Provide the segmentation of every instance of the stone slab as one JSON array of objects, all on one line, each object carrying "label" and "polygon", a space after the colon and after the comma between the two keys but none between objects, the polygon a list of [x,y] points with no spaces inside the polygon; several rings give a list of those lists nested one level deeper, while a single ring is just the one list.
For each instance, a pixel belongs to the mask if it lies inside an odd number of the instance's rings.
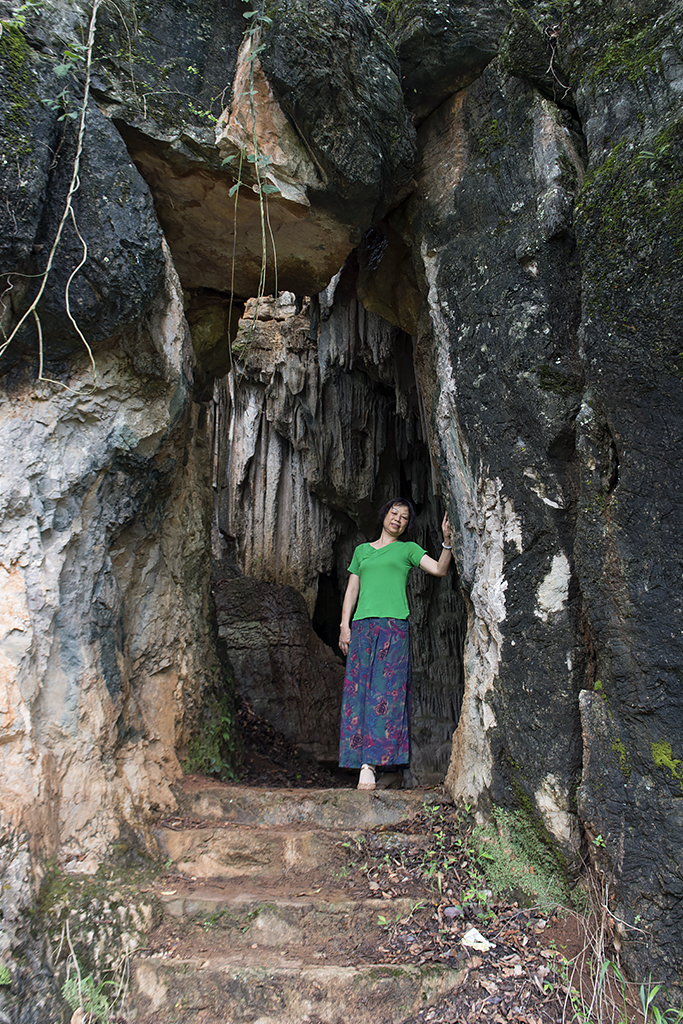
[{"label": "stone slab", "polygon": [[310,823],[326,828],[370,828],[377,825],[394,824],[413,816],[427,804],[440,804],[452,802],[441,790],[376,790],[372,792],[364,792],[352,789],[267,790],[244,786],[233,786],[217,783],[198,782],[191,777],[184,780],[176,790],[179,812],[197,818],[250,823],[279,825]]},{"label": "stone slab", "polygon": [[139,959],[134,962],[131,1001],[136,1011],[138,1024],[153,1020],[172,1020],[174,1024],[195,1024],[200,1013],[202,1024],[276,1024],[298,1024],[311,1019],[328,1024],[397,1024],[439,1000],[462,983],[467,970],[457,971],[442,965],[371,965],[353,967],[294,964],[285,967],[279,957],[269,966],[237,965],[227,956],[207,961],[198,958],[190,960]]},{"label": "stone slab", "polygon": [[202,926],[205,931],[228,937],[231,948],[252,947],[289,948],[295,946],[311,947],[315,944],[322,946],[330,941],[347,942],[352,938],[356,943],[368,936],[378,937],[386,923],[394,924],[418,911],[425,901],[409,897],[352,899],[339,896],[266,896],[254,891],[227,896],[222,890],[203,887],[192,893],[179,890],[161,895],[166,915]]},{"label": "stone slab", "polygon": [[[159,828],[157,836],[162,853],[172,862],[180,873],[192,879],[264,879],[308,874],[312,878],[323,877],[328,881],[348,863],[350,851],[362,840],[362,833],[349,830],[272,826],[257,826],[229,823],[211,827]],[[408,842],[412,848],[428,841],[426,836],[406,836],[402,833],[383,832],[375,838],[387,853],[398,853]]]}]

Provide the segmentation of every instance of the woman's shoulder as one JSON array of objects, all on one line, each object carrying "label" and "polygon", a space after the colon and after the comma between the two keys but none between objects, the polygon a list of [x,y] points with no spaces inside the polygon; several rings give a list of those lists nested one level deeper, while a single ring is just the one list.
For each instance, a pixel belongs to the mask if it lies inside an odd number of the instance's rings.
[{"label": "woman's shoulder", "polygon": [[368,543],[363,543],[355,547],[349,566],[349,571],[354,572],[365,559],[372,549],[371,545]]},{"label": "woman's shoulder", "polygon": [[373,546],[370,542],[365,542],[356,546],[353,553],[354,555],[358,554],[362,554],[368,550],[372,550]]},{"label": "woman's shoulder", "polygon": [[403,545],[404,552],[403,556],[406,563],[412,566],[418,566],[426,552],[419,544],[413,541],[406,541]]}]

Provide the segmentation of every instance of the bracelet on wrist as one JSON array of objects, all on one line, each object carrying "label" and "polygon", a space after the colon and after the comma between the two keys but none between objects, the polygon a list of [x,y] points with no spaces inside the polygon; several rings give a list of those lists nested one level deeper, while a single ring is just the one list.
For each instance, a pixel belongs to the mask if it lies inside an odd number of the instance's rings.
[{"label": "bracelet on wrist", "polygon": [[445,542],[442,541],[442,548],[446,549],[447,550],[452,550],[452,545],[446,545]]}]

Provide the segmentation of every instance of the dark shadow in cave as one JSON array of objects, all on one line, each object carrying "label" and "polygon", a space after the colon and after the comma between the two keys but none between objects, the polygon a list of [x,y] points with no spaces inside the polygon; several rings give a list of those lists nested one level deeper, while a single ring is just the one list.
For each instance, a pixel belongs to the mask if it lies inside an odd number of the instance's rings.
[{"label": "dark shadow in cave", "polygon": [[312,624],[315,631],[322,641],[330,647],[342,661],[342,656],[337,645],[339,637],[339,623],[341,619],[343,590],[335,567],[330,574],[321,574],[319,578],[317,598],[312,618]]}]

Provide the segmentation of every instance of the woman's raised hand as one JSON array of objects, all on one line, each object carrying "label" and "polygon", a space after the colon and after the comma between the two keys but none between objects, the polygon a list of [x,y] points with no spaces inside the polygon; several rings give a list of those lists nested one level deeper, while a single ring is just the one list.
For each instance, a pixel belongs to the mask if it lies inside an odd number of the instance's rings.
[{"label": "woman's raised hand", "polygon": [[449,547],[452,543],[451,527],[450,525],[448,516],[448,512],[446,512],[442,521],[443,543]]}]

